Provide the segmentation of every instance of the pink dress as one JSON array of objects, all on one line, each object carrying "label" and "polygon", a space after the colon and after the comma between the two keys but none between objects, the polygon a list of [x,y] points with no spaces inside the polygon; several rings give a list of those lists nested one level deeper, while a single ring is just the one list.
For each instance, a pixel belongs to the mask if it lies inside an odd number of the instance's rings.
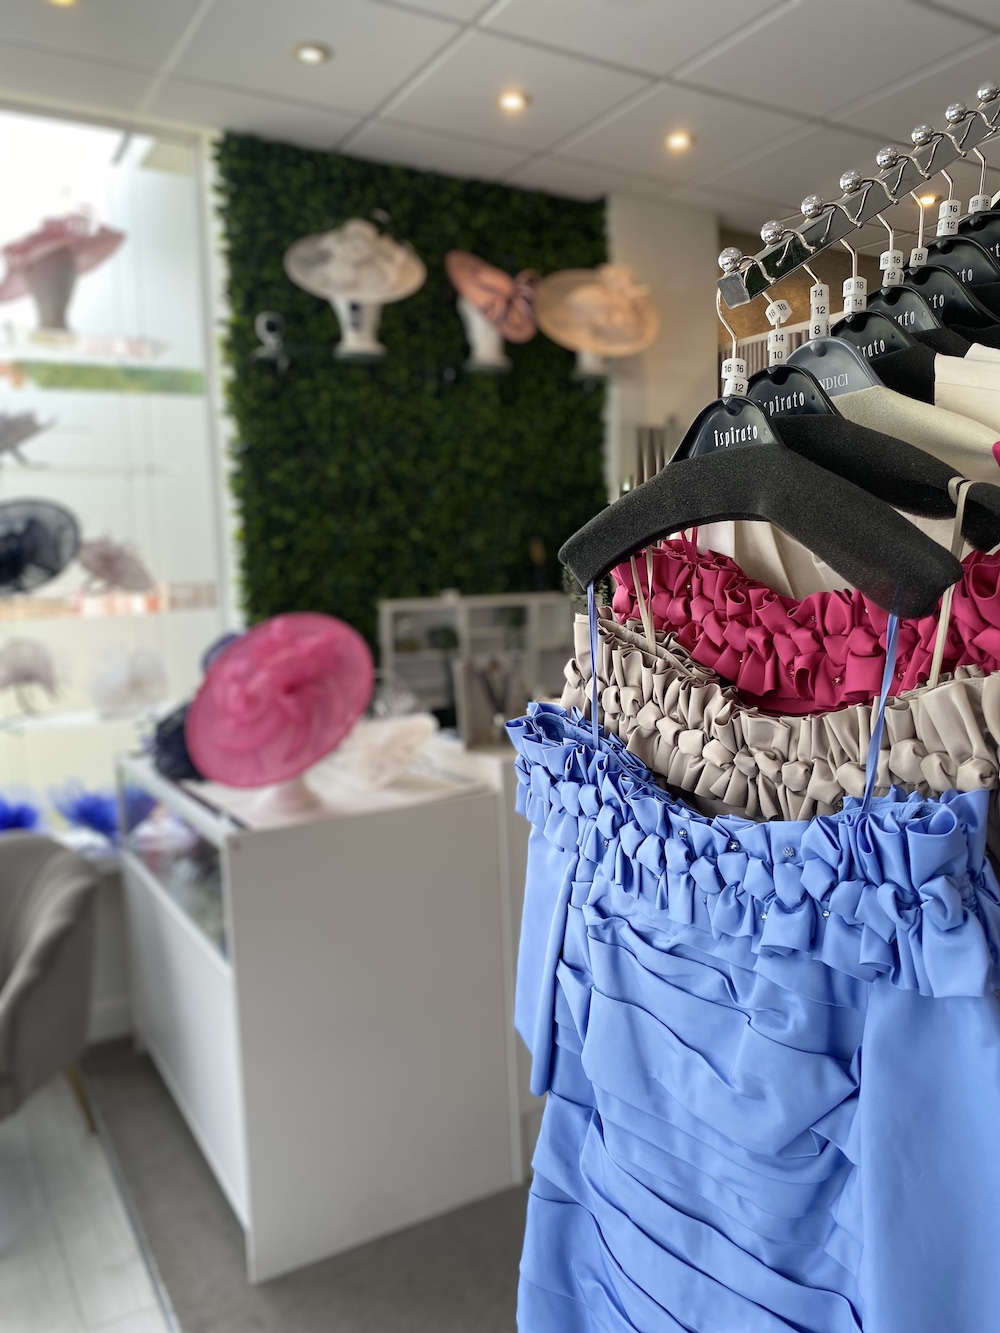
[{"label": "pink dress", "polygon": [[[730,557],[696,550],[685,539],[671,539],[652,551],[652,616],[655,628],[674,634],[693,659],[736,685],[747,702],[770,714],[803,714],[825,712],[871,700],[879,691],[884,660],[887,613],[854,590],[816,592],[802,599],[781,595],[748,576]],[[946,674],[961,665],[977,665],[990,672],[1000,670],[1000,554],[971,553],[963,561],[963,576],[955,589],[942,667]],[[938,626],[937,612],[924,618],[900,621],[898,660],[892,694],[917,687],[928,679]],[[617,586],[612,605],[618,620],[640,619],[630,562],[613,570]],[[643,596],[648,598],[645,555],[635,558]]]}]

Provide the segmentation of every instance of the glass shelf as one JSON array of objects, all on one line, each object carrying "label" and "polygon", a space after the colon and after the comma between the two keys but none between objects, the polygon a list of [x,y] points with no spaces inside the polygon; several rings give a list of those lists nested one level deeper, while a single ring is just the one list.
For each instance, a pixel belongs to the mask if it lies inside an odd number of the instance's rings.
[{"label": "glass shelf", "polygon": [[[140,806],[141,818],[125,818],[128,825],[124,841],[128,851],[135,856],[182,912],[221,955],[227,959],[229,954],[223,905],[221,860],[219,849],[182,818],[149,795],[147,802],[129,801],[130,806]],[[129,791],[146,795],[129,782]],[[150,811],[148,801],[155,802]]]}]

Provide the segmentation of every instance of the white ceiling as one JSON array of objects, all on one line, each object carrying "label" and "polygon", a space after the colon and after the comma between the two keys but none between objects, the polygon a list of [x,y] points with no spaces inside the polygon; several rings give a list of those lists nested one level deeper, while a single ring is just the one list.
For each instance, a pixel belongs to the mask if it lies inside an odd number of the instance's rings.
[{"label": "white ceiling", "polygon": [[[996,0],[563,0],[78,0],[73,8],[58,8],[44,0],[3,0],[0,4],[0,101],[69,108],[145,125],[156,123],[241,131],[311,147],[584,197],[622,191],[713,212],[731,226],[756,229],[768,216],[791,214],[807,192],[834,193],[836,180],[848,166],[869,169],[882,142],[904,142],[916,121],[942,124],[944,106],[957,99],[971,100],[983,79],[1000,77],[1000,3]],[[319,67],[304,67],[289,55],[294,44],[310,39],[333,47],[335,59]],[[496,95],[509,85],[524,88],[533,98],[528,111],[512,119],[498,111]],[[694,148],[682,157],[663,150],[665,132],[682,126],[694,133]],[[979,181],[972,168],[959,173],[959,188],[970,194]],[[1000,153],[990,187],[1000,189]]]}]

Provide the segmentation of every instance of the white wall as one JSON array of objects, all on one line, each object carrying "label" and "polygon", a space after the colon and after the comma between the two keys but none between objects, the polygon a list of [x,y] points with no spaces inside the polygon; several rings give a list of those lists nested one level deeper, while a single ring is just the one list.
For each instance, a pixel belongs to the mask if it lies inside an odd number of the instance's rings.
[{"label": "white wall", "polygon": [[681,209],[651,200],[615,193],[608,198],[607,227],[611,261],[631,265],[640,281],[648,285],[663,323],[658,338],[644,354],[621,361],[609,385],[606,473],[610,494],[617,495],[621,478],[633,472],[636,425],[661,425],[673,415],[683,431],[699,410],[717,395],[717,345],[715,299],[719,245],[717,220],[711,214]]}]

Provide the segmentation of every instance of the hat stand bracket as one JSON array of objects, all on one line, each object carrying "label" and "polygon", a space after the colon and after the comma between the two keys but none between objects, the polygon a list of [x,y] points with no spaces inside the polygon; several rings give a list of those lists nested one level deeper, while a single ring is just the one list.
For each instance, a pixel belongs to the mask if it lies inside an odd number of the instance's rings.
[{"label": "hat stand bracket", "polygon": [[[969,156],[1000,129],[1000,83],[990,81],[978,89],[979,105],[971,110],[964,103],[952,103],[944,113],[949,127],[941,132],[928,125],[916,126],[911,135],[913,150],[907,154],[891,145],[881,149],[876,158],[880,173],[868,179],[857,172],[847,172],[841,179],[842,197],[830,204],[812,194],[801,203],[803,221],[753,256],[745,256],[732,246],[719,257],[723,273],[717,284],[725,304],[732,309],[745,304],[772,287],[818,253],[839,242],[923,186],[929,178],[945,171],[951,163]],[[954,193],[947,202],[949,219],[955,214]]]}]

